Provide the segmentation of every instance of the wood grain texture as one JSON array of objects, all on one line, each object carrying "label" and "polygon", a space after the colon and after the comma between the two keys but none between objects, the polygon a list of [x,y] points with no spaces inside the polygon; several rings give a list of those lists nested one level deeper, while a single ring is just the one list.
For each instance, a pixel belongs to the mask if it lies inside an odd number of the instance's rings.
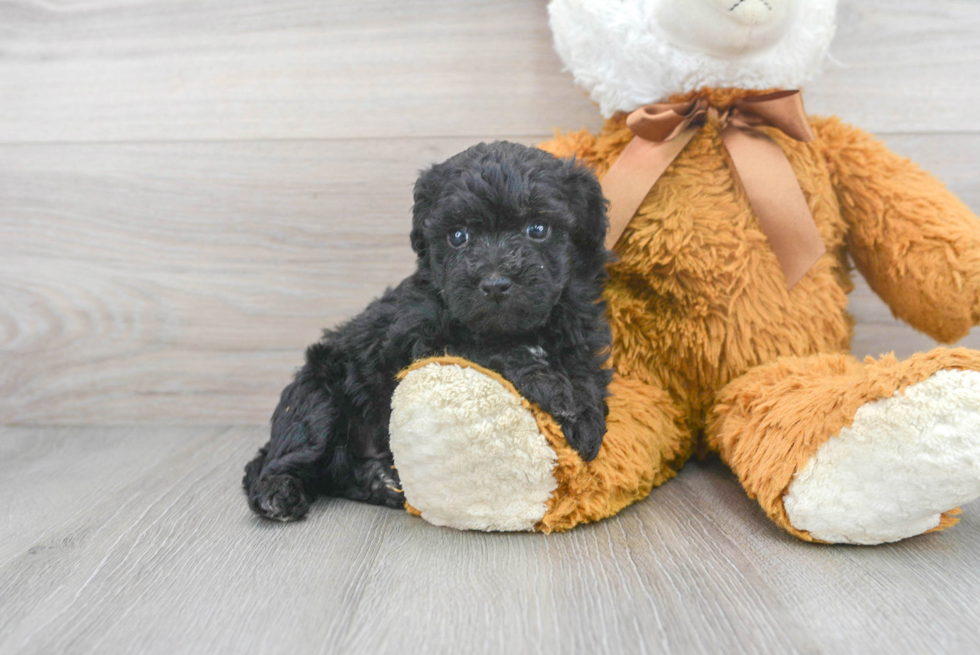
[{"label": "wood grain texture", "polygon": [[[96,3],[38,3],[31,0],[13,0],[0,6],[0,142],[292,139],[525,135],[547,133],[555,124],[566,128],[597,127],[599,117],[588,99],[574,88],[551,47],[544,0],[440,0],[332,2],[289,0],[278,2],[112,0]],[[980,5],[970,0],[844,0],[840,6],[839,32],[831,52],[835,61],[806,91],[811,111],[839,114],[870,130],[881,132],[976,131],[972,113],[963,108],[980,105],[980,92],[974,82],[980,62]]]},{"label": "wood grain texture", "polygon": [[0,88],[10,93],[0,107],[0,142],[291,139],[469,136],[548,133],[552,124],[579,126],[583,118],[596,125],[597,117],[586,99],[568,82],[551,47],[544,2],[537,0],[361,0],[357,2],[315,2],[295,0],[273,3],[221,0],[172,2],[113,0],[104,3],[44,6],[17,0],[0,8],[0,38],[5,56],[0,61]]},{"label": "wood grain texture", "polygon": [[125,423],[143,420],[191,423],[265,423],[306,346],[318,338],[320,330],[357,313],[370,299],[411,272],[415,259],[408,243],[412,189],[418,170],[470,144],[462,139],[278,142],[112,145],[0,146],[0,351],[0,416],[6,423]]},{"label": "wood grain texture", "polygon": [[[9,427],[0,431],[0,445],[25,473],[20,477],[0,476],[0,497],[20,499],[28,470],[74,470],[71,486],[36,494],[30,508],[15,502],[0,529],[0,653],[379,653],[629,653],[696,652],[755,653],[927,652],[968,653],[978,649],[980,575],[974,566],[980,550],[980,505],[965,507],[963,522],[952,531],[876,548],[824,547],[800,542],[778,531],[718,463],[690,464],[679,477],[618,517],[562,535],[472,533],[436,528],[400,512],[339,500],[319,500],[307,520],[296,524],[270,524],[250,515],[238,487],[241,465],[265,436],[259,428],[156,428],[149,453],[145,434],[122,427],[65,430]],[[119,465],[133,458],[140,463],[120,477]],[[88,499],[67,497],[69,488]]]},{"label": "wood grain texture", "polygon": [[807,110],[812,113],[835,114],[867,130],[882,134],[898,133],[977,132],[977,126],[963,106],[978,101],[980,91],[974,82],[980,69],[980,4],[971,0],[932,0],[925,2],[910,0],[840,0],[838,14],[838,28],[824,73],[806,88]]}]

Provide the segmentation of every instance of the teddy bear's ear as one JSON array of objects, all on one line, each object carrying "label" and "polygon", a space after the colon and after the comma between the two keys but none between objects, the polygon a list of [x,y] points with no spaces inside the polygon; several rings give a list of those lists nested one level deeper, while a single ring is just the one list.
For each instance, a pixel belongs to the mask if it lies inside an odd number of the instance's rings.
[{"label": "teddy bear's ear", "polygon": [[442,172],[440,165],[436,164],[422,171],[414,187],[413,222],[410,236],[411,246],[421,260],[427,253],[427,244],[423,229],[426,222],[439,195],[441,186]]},{"label": "teddy bear's ear", "polygon": [[573,241],[585,252],[600,252],[608,226],[608,222],[606,210],[607,202],[603,195],[600,184],[593,172],[574,158],[562,161],[562,176],[569,204],[575,216],[575,226],[572,232]]}]

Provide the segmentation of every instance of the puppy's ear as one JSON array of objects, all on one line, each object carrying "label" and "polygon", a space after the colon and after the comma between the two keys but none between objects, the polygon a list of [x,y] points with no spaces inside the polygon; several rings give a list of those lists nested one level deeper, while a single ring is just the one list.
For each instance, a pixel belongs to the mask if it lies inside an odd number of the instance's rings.
[{"label": "puppy's ear", "polygon": [[427,244],[423,229],[439,196],[441,185],[441,170],[438,164],[422,171],[414,187],[413,222],[410,238],[412,247],[421,260],[427,253]]},{"label": "puppy's ear", "polygon": [[561,174],[569,204],[575,216],[575,227],[572,233],[573,241],[586,252],[604,252],[603,246],[608,226],[606,208],[608,203],[604,197],[598,180],[592,171],[573,158],[562,162]]}]

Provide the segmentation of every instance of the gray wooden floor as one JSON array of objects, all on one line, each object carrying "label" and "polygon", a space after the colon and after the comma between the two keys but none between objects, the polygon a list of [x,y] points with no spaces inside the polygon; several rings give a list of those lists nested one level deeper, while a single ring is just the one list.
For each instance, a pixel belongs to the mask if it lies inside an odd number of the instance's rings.
[{"label": "gray wooden floor", "polygon": [[610,520],[560,535],[488,534],[437,529],[402,512],[339,500],[319,501],[301,524],[272,524],[250,516],[238,488],[239,466],[263,437],[262,428],[119,427],[103,428],[7,428],[0,431],[4,538],[0,546],[0,653],[430,653],[655,653],[976,652],[980,619],[980,512],[971,507],[956,530],[883,547],[823,547],[799,542],[774,528],[721,466],[693,464],[649,499]]},{"label": "gray wooden floor", "polygon": [[[613,519],[563,535],[489,535],[437,529],[403,513],[335,500],[319,502],[301,524],[272,526],[250,516],[238,488],[241,466],[261,442],[278,393],[321,328],[348,317],[413,267],[407,240],[412,184],[418,169],[480,140],[506,138],[534,144],[559,128],[598,127],[598,112],[574,86],[551,49],[543,0],[117,0],[50,2],[11,0],[0,4],[0,427],[0,547],[0,653],[343,653],[980,652],[980,502],[964,508],[963,522],[951,531],[874,549],[802,544],[775,529],[718,463],[689,464],[680,477]],[[939,174],[974,210],[980,210],[980,132],[972,109],[980,105],[980,1],[841,0],[839,33],[825,74],[804,93],[811,113],[832,113],[879,134],[892,148]],[[854,354],[909,353],[935,345],[895,319],[860,279],[850,303],[857,320]],[[980,328],[963,342],[980,348]]]}]

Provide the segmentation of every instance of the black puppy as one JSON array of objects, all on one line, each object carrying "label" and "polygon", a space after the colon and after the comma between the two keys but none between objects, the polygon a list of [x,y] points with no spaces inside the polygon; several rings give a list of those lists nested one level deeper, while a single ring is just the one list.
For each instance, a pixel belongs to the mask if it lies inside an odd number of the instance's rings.
[{"label": "black puppy", "polygon": [[570,445],[589,461],[597,455],[605,430],[605,396],[610,374],[603,366],[611,340],[600,295],[608,253],[603,246],[607,223],[601,188],[593,174],[573,161],[561,161],[542,151],[505,141],[475,146],[423,172],[415,187],[411,244],[418,256],[417,271],[346,324],[324,333],[323,339],[306,350],[306,363],[283,393],[272,418],[271,439],[247,466],[243,482],[251,509],[264,517],[285,521],[302,517],[317,494],[340,496],[400,508],[405,503],[389,449],[388,424],[396,374],[416,359],[445,353],[461,356],[502,374],[524,395],[558,420]]}]

